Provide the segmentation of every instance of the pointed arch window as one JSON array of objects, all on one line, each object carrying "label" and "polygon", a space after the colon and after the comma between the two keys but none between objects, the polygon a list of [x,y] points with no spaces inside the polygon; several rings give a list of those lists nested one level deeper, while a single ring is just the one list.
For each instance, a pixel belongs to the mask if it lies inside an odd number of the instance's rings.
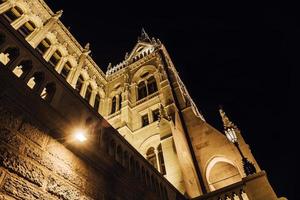
[{"label": "pointed arch window", "polygon": [[143,81],[139,83],[138,86],[138,100],[142,99],[147,96],[147,90],[146,85],[144,81]]},{"label": "pointed arch window", "polygon": [[160,144],[157,149],[158,153],[158,158],[160,166],[160,170],[161,174],[165,175],[166,173],[165,165],[162,149],[161,144]]},{"label": "pointed arch window", "polygon": [[40,86],[44,78],[44,74],[41,72],[37,72],[28,80],[27,85],[27,86],[33,90],[37,90]]},{"label": "pointed arch window", "polygon": [[100,95],[98,94],[96,94],[95,98],[94,109],[98,112],[99,111],[100,103]]},{"label": "pointed arch window", "polygon": [[9,47],[4,51],[4,55],[8,55],[6,57],[6,62],[3,63],[4,62],[0,62],[2,63],[5,65],[7,65],[17,59],[17,58],[20,54],[20,52],[18,48],[14,47]]},{"label": "pointed arch window", "polygon": [[150,147],[147,151],[146,154],[146,158],[151,165],[153,165],[157,170],[157,160],[154,147]]},{"label": "pointed arch window", "polygon": [[116,111],[116,96],[114,96],[112,100],[111,114],[115,113]]},{"label": "pointed arch window", "polygon": [[26,60],[21,62],[20,63],[20,64],[14,68],[12,72],[18,77],[21,78],[19,77],[24,77],[30,70],[32,67],[32,61],[28,60]]},{"label": "pointed arch window", "polygon": [[80,92],[84,82],[83,76],[81,74],[78,78],[77,82],[76,83],[75,89],[79,92]]},{"label": "pointed arch window", "polygon": [[44,55],[46,51],[50,48],[51,44],[51,41],[47,38],[46,38],[42,40],[36,48],[38,51],[39,52],[43,55]]},{"label": "pointed arch window", "polygon": [[48,102],[52,102],[51,101],[55,93],[56,88],[54,83],[48,83],[44,89],[42,91],[41,95],[40,95],[42,99],[43,99]]},{"label": "pointed arch window", "polygon": [[147,79],[147,83],[148,93],[149,95],[157,91],[157,86],[155,78],[152,76],[151,77]]}]

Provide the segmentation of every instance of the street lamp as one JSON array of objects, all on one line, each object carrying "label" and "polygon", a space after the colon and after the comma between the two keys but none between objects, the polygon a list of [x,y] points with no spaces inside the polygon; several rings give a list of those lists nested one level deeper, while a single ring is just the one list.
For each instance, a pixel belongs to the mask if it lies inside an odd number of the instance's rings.
[{"label": "street lamp", "polygon": [[242,158],[242,160],[244,172],[246,175],[247,176],[256,173],[256,170],[254,164],[249,161],[243,154],[239,146],[238,140],[236,132],[237,128],[229,119],[226,115],[224,111],[220,107],[220,115],[221,115],[224,127],[225,134],[228,140],[235,145],[239,152]]},{"label": "street lamp", "polygon": [[74,134],[75,139],[82,143],[83,141],[84,143],[87,139],[86,135],[86,131],[85,131],[82,129],[77,129]]}]

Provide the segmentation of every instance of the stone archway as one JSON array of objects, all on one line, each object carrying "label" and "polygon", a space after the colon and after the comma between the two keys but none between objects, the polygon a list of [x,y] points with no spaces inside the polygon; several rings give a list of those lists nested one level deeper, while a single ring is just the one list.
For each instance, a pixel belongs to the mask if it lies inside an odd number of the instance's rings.
[{"label": "stone archway", "polygon": [[210,190],[213,191],[227,186],[237,182],[241,181],[242,177],[240,172],[233,162],[228,159],[224,157],[214,157],[214,158],[210,160],[206,168],[206,177]]}]

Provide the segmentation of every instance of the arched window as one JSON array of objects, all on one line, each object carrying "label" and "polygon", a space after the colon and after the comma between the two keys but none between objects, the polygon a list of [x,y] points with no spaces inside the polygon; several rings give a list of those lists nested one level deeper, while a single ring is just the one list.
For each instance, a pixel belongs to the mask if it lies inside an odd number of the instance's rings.
[{"label": "arched window", "polygon": [[122,104],[122,94],[119,94],[119,110],[121,110]]},{"label": "arched window", "polygon": [[42,40],[36,48],[38,51],[39,52],[43,55],[44,55],[46,51],[50,48],[51,44],[50,40],[47,38],[46,38]]},{"label": "arched window", "polygon": [[138,100],[142,99],[147,96],[147,92],[146,85],[144,81],[143,81],[139,83],[138,86]]},{"label": "arched window", "polygon": [[116,111],[116,97],[114,96],[112,100],[111,114],[115,113]]},{"label": "arched window", "polygon": [[19,77],[24,77],[30,70],[32,67],[32,61],[28,60],[26,60],[21,62],[20,63],[20,64],[14,68],[12,72],[18,77],[21,78]]},{"label": "arched window", "polygon": [[89,84],[88,86],[85,94],[85,100],[86,98],[87,102],[89,102],[92,92],[92,88]]},{"label": "arched window", "polygon": [[18,7],[16,6],[12,8],[4,13],[4,17],[10,22],[12,22],[19,18],[23,13],[23,11]]},{"label": "arched window", "polygon": [[157,170],[157,160],[155,152],[155,149],[152,147],[151,147],[147,150],[146,157],[146,158],[151,165],[153,165]]},{"label": "arched window", "polygon": [[66,79],[71,69],[71,65],[70,62],[66,62],[62,69],[61,73],[60,73],[62,77],[64,77]]},{"label": "arched window", "polygon": [[98,94],[96,94],[95,98],[94,109],[98,112],[99,111],[100,103],[100,95]]},{"label": "arched window", "polygon": [[26,37],[35,30],[36,26],[35,25],[32,21],[28,21],[24,23],[18,30],[24,37]]},{"label": "arched window", "polygon": [[148,77],[147,83],[148,91],[148,95],[149,95],[157,91],[157,86],[155,78],[152,76],[149,78]]},{"label": "arched window", "polygon": [[27,86],[33,90],[37,90],[41,84],[41,83],[44,78],[44,74],[41,72],[36,72],[29,80],[27,83]]},{"label": "arched window", "polygon": [[61,51],[56,50],[53,54],[49,60],[50,64],[51,64],[55,67],[58,63],[62,56],[63,55],[59,52]]},{"label": "arched window", "polygon": [[41,95],[40,95],[42,99],[43,99],[48,102],[52,102],[51,101],[55,93],[56,88],[54,83],[48,83],[44,89],[42,91]]},{"label": "arched window", "polygon": [[77,82],[76,83],[75,89],[79,92],[80,92],[84,82],[83,76],[81,74],[78,78]]},{"label": "arched window", "polygon": [[14,62],[12,61],[16,60],[20,53],[19,49],[15,47],[8,47],[3,53],[3,54],[5,58],[4,57],[2,62],[2,59],[0,63],[2,63],[4,65],[9,65],[7,64]]},{"label": "arched window", "polygon": [[158,151],[158,158],[160,165],[160,170],[161,174],[165,175],[166,173],[165,165],[162,149],[161,144],[160,144],[157,149]]}]

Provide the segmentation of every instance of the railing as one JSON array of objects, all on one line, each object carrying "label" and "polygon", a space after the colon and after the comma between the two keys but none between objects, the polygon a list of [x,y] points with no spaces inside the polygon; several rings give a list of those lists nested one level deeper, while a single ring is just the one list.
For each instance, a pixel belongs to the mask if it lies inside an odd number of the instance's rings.
[{"label": "railing", "polygon": [[[266,175],[264,171],[262,171],[257,173],[250,176],[248,176],[242,179],[242,181],[233,184],[214,191],[208,193],[199,197],[192,199],[195,200],[263,200],[270,200],[277,199],[274,195],[275,193],[270,192],[266,180],[267,180]],[[262,190],[257,189],[262,187]]]}]

